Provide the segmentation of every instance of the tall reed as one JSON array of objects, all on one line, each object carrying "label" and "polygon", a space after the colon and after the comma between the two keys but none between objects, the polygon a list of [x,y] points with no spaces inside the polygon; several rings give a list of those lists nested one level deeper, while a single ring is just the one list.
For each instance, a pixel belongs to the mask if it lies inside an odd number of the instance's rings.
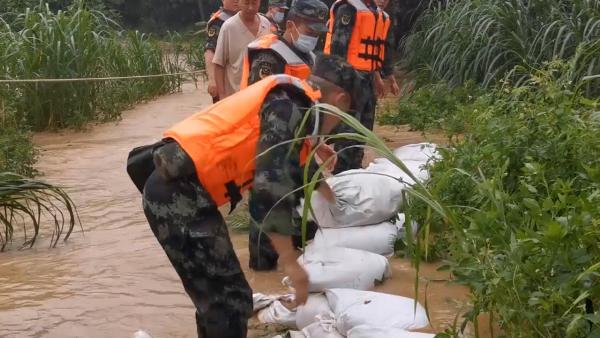
[{"label": "tall reed", "polygon": [[[48,79],[117,77],[167,73],[174,70],[171,60],[149,36],[136,32],[124,32],[119,25],[100,12],[87,9],[81,2],[65,11],[52,12],[47,5],[41,5],[18,15],[9,23],[3,21],[0,25],[0,76],[4,79]],[[137,102],[178,89],[181,79],[174,77],[164,77],[139,80],[102,81],[51,83],[16,83],[0,85],[0,106],[9,106],[14,109],[17,120],[28,125],[35,130],[80,126],[89,121],[117,118],[123,109]]]},{"label": "tall reed", "polygon": [[[558,59],[575,59],[575,71],[570,74],[575,81],[600,72],[600,2],[593,0],[554,1],[542,0],[499,0],[454,0],[445,5],[431,8],[420,18],[414,31],[405,42],[405,66],[411,70],[417,70],[429,76],[432,81],[443,80],[457,86],[471,79],[487,87],[511,74],[510,80],[520,84],[529,79],[531,73],[543,68],[544,63]],[[594,87],[588,86],[587,90],[600,94],[600,86],[596,83]]]}]

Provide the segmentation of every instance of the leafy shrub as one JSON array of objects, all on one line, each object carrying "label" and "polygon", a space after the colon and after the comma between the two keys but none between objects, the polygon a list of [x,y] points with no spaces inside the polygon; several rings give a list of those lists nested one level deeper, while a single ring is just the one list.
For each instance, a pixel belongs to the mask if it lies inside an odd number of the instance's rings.
[{"label": "leafy shrub", "polygon": [[481,91],[474,83],[470,82],[455,88],[450,88],[447,84],[442,82],[421,87],[409,95],[401,97],[396,107],[386,112],[380,117],[379,121],[384,124],[409,124],[412,129],[417,130],[442,129],[452,133],[459,133],[463,132],[468,122],[461,112],[463,106],[475,103],[478,96],[481,95]]},{"label": "leafy shrub", "polygon": [[433,252],[446,252],[448,266],[458,282],[471,288],[473,299],[473,310],[465,316],[467,321],[474,321],[478,315],[485,312],[493,314],[507,337],[594,337],[600,333],[600,207],[600,125],[597,119],[597,102],[584,98],[570,89],[568,80],[554,78],[552,72],[536,73],[525,86],[506,87],[482,96],[487,105],[481,104],[470,110],[471,125],[464,137],[442,152],[442,160],[431,166],[432,177],[427,187],[436,200],[450,209],[454,222],[447,222],[418,201],[412,202],[407,213],[423,226],[417,236],[423,245],[438,246]]}]

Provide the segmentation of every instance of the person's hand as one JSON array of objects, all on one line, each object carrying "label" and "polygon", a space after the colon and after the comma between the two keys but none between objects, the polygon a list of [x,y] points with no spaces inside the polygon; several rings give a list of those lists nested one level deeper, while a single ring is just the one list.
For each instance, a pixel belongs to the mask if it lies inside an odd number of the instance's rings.
[{"label": "person's hand", "polygon": [[332,146],[328,145],[324,143],[320,143],[317,147],[316,154],[321,162],[326,164],[326,169],[331,172],[334,169],[337,162],[337,153]]},{"label": "person's hand", "polygon": [[381,77],[377,72],[376,74],[373,81],[374,81],[375,92],[378,98],[383,98],[385,95],[385,84]]},{"label": "person's hand", "polygon": [[317,187],[317,191],[331,204],[335,204],[336,202],[336,196],[335,194],[329,185],[326,181],[322,181],[321,183],[320,181]]},{"label": "person's hand", "polygon": [[398,84],[394,76],[391,76],[390,79],[390,83],[391,91],[394,96],[399,96],[400,94],[400,89]]},{"label": "person's hand", "polygon": [[306,303],[308,295],[309,278],[307,273],[302,267],[296,260],[290,260],[284,264],[284,269],[287,275],[290,279],[295,290],[295,301],[296,305],[302,305]]},{"label": "person's hand", "polygon": [[217,97],[218,95],[218,91],[217,86],[215,82],[209,82],[208,86],[208,90],[207,90],[209,94],[213,97]]}]

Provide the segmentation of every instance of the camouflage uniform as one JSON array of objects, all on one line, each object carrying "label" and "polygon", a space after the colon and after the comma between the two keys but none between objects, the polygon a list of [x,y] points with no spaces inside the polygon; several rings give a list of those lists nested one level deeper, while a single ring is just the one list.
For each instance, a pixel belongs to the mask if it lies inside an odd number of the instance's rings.
[{"label": "camouflage uniform", "polygon": [[146,183],[143,198],[144,211],[152,230],[181,279],[185,290],[195,305],[198,336],[206,338],[216,337],[231,338],[246,337],[247,320],[252,314],[252,292],[245,278],[229,237],[225,222],[213,200],[199,182],[193,162],[177,143],[170,142],[154,151],[154,160],[156,168]]},{"label": "camouflage uniform", "polygon": [[[252,314],[252,292],[246,280],[229,237],[225,223],[213,199],[200,182],[193,161],[175,141],[168,139],[153,148],[152,163],[144,165],[156,167],[143,187],[143,201],[144,211],[153,232],[178,274],[187,293],[196,307],[196,317],[198,336],[204,338],[245,338],[247,333],[247,320]],[[302,190],[292,192],[302,186],[304,171],[300,164],[301,142],[281,144],[294,138],[306,136],[308,131],[314,131],[314,116],[303,130],[299,130],[307,110],[312,104],[295,86],[278,86],[273,89],[264,100],[260,113],[260,135],[257,146],[257,155],[271,149],[265,155],[257,156],[254,179],[249,202],[251,216],[265,233],[275,232],[284,235],[299,235],[298,216],[294,210],[303,194]],[[315,72],[321,68],[320,77],[328,80],[349,91],[345,86],[355,83],[356,74],[349,65],[344,65],[331,57],[315,66]],[[315,173],[316,164],[311,164],[310,173]]]},{"label": "camouflage uniform", "polygon": [[[352,5],[346,4],[342,4],[337,7],[332,35],[331,46],[331,54],[347,59],[348,49],[356,18],[356,10]],[[356,95],[355,99],[357,99],[352,108],[356,111],[357,117],[365,127],[373,130],[377,100],[373,82],[373,72],[357,71],[359,75],[359,83],[357,88],[361,88],[361,95]],[[364,155],[364,149],[357,142],[350,140],[344,140],[335,142],[335,149],[339,154],[334,174],[351,169],[361,168]],[[345,125],[340,125],[337,132],[341,133],[346,132],[353,132],[353,129]],[[363,0],[365,4],[375,12],[377,11],[377,7],[372,0]]]},{"label": "camouflage uniform", "polygon": [[[154,150],[155,170],[146,183],[144,190],[144,211],[152,230],[181,279],[185,289],[195,305],[199,338],[237,338],[246,336],[247,320],[252,314],[252,292],[245,278],[229,237],[225,222],[215,203],[198,180],[193,162],[176,142],[171,141]],[[250,212],[253,219],[262,224],[260,228],[265,232],[275,232],[299,237],[299,216],[292,211],[302,195],[301,191],[285,198],[277,205],[278,200],[301,185],[303,181],[303,169],[300,165],[300,145],[290,145],[278,147],[257,159],[255,179],[250,199]],[[261,133],[257,155],[277,144],[294,138],[305,112],[310,103],[284,89],[276,88],[267,97],[261,111]],[[277,253],[272,249],[269,239],[260,230],[254,233],[262,237],[260,246],[256,246],[256,255],[266,255],[260,250],[269,250],[271,256],[260,259],[277,262]]]},{"label": "camouflage uniform", "polygon": [[[268,76],[276,74],[284,74],[286,63],[282,58],[273,51],[265,50],[259,50],[250,57],[250,73],[248,83],[250,85]],[[280,41],[284,42],[298,56],[308,65],[312,68],[314,61],[314,55],[311,53],[303,53],[290,44],[285,40],[280,38]]]},{"label": "camouflage uniform", "polygon": [[[272,246],[268,237],[260,230],[255,221],[251,221],[249,227],[249,244],[250,258],[249,267],[255,270],[270,270],[275,269],[277,265],[278,255]],[[285,73],[286,61],[272,50],[259,50],[249,54],[250,72],[248,83],[250,85],[270,75]],[[327,8],[322,2],[314,0],[296,0],[290,10],[292,21],[294,17],[304,18],[309,26],[316,32],[326,32],[325,19]],[[293,225],[294,233],[294,242],[296,246],[301,247],[301,238],[299,228],[301,217],[295,212],[295,208],[289,208],[291,215],[286,215],[287,223]],[[312,68],[314,64],[314,53],[305,53],[299,50],[280,36],[279,40],[284,43],[306,64]],[[256,206],[251,203],[250,212],[252,219],[261,221],[264,215]],[[270,130],[262,135],[275,134],[289,135],[286,130]],[[309,224],[308,236],[309,240],[316,231],[316,224]],[[302,175],[297,173],[291,176],[297,177],[296,184],[302,185]],[[284,1],[271,1],[271,5],[283,5]],[[270,106],[276,107],[282,99],[276,99]],[[277,128],[277,125],[270,125],[271,129]],[[297,115],[298,111],[292,114]]]}]

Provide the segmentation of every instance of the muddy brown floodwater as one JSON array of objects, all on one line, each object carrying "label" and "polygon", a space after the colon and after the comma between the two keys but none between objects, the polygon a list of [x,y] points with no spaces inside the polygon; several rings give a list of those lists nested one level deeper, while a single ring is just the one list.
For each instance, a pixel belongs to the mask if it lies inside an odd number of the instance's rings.
[{"label": "muddy brown floodwater", "polygon": [[[42,150],[38,166],[45,180],[64,186],[78,206],[85,233],[75,232],[69,241],[50,250],[42,238],[35,249],[20,251],[16,248],[0,255],[0,337],[129,337],[138,329],[145,330],[155,337],[193,337],[195,333],[194,310],[177,276],[147,225],[141,207],[141,197],[126,175],[125,169],[126,155],[131,148],[158,140],[164,129],[210,103],[210,99],[202,88],[198,89],[192,84],[185,84],[182,92],[142,104],[124,113],[122,121],[94,126],[83,132],[68,132],[36,135],[35,140]],[[448,278],[447,274],[436,272],[434,265],[424,265],[422,279],[436,280],[429,283],[427,298],[434,331],[448,326],[467,301],[465,289],[442,282]],[[409,297],[414,294],[414,271],[406,260],[392,259],[394,278],[377,289]],[[256,273],[245,269],[246,276],[255,291],[265,293],[286,291],[281,285],[282,272]],[[421,135],[394,128],[379,128],[380,134],[394,146],[423,141]],[[232,239],[243,266],[248,266],[247,235],[232,233]],[[249,337],[272,337],[259,325],[254,324]],[[418,297],[424,302],[425,293],[423,287]]]}]

